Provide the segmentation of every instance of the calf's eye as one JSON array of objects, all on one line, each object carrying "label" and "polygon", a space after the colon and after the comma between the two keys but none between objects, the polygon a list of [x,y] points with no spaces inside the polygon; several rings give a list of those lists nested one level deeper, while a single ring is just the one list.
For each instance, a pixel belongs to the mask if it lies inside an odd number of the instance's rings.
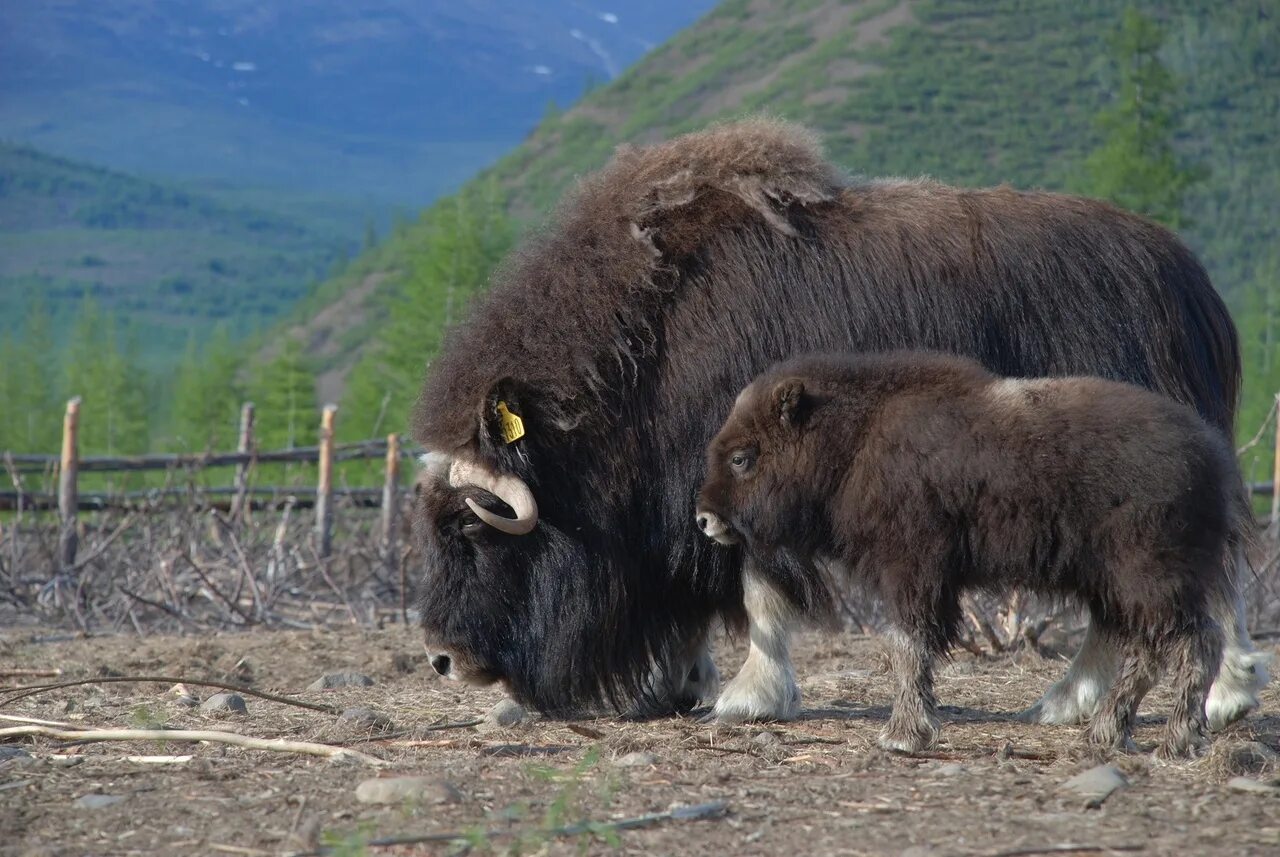
[{"label": "calf's eye", "polygon": [[731,455],[729,461],[731,467],[735,473],[742,474],[749,470],[753,462],[753,456],[745,451],[738,451]]}]

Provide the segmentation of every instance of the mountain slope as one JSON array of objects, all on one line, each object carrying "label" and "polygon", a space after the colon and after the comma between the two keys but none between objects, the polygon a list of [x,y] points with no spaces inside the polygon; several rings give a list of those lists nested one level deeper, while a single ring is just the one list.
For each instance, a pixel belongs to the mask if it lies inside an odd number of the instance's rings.
[{"label": "mountain slope", "polygon": [[712,0],[654,0],[641,4],[610,4],[589,0],[335,0],[301,3],[280,0],[205,0],[192,4],[153,0],[7,0],[0,8],[0,76],[6,83],[0,106],[0,135],[59,153],[150,175],[212,178],[420,205],[454,186],[515,144],[535,125],[550,101],[571,103],[592,83],[610,80],[653,45],[705,12]]},{"label": "mountain slope", "polygon": [[[619,142],[655,140],[744,113],[764,111],[805,122],[821,132],[832,157],[852,172],[874,175],[930,175],[950,182],[1069,189],[1076,184],[1086,155],[1099,141],[1093,118],[1111,97],[1112,72],[1105,44],[1129,2],[1116,0],[1079,4],[1016,0],[730,0],[650,54],[615,82],[592,92],[570,111],[548,116],[527,141],[467,186],[465,194],[493,187],[518,217],[534,221],[581,174],[602,164]],[[1218,285],[1233,301],[1266,265],[1268,249],[1280,242],[1280,122],[1280,18],[1256,2],[1200,3],[1138,4],[1166,26],[1169,35],[1162,58],[1184,85],[1178,152],[1210,169],[1210,178],[1195,190],[1186,206],[1193,223],[1185,235],[1205,260]],[[364,309],[344,316],[362,321],[326,329],[325,342],[347,344],[322,356],[330,378],[340,378],[367,344],[376,341],[382,301],[396,290],[397,274],[412,268],[413,247],[425,240],[423,226],[408,230],[357,263],[349,275],[322,286],[320,297],[338,301],[353,284],[372,274],[386,275],[357,302]]]},{"label": "mountain slope", "polygon": [[18,327],[31,300],[39,296],[56,317],[71,314],[86,293],[131,325],[145,354],[154,361],[180,352],[190,333],[201,334],[220,321],[234,334],[268,325],[306,294],[348,246],[348,240],[326,224],[292,219],[263,209],[225,202],[215,197],[44,154],[30,147],[0,144],[0,332]]}]

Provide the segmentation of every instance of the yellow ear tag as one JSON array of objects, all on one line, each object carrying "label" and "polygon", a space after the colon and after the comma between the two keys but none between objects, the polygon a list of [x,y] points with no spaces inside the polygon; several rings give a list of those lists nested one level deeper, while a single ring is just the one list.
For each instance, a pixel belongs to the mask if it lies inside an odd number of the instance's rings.
[{"label": "yellow ear tag", "polygon": [[499,401],[497,405],[497,412],[499,417],[503,439],[508,445],[526,435],[522,419],[508,410],[506,403]]}]

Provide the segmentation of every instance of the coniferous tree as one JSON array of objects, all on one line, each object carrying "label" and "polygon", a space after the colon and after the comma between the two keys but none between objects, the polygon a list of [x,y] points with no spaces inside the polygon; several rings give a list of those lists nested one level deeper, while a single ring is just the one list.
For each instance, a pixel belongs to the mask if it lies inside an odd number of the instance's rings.
[{"label": "coniferous tree", "polygon": [[1085,163],[1085,181],[1076,189],[1088,195],[1107,199],[1175,228],[1188,225],[1182,208],[1186,189],[1204,178],[1205,170],[1181,165],[1172,148],[1177,89],[1174,79],[1157,55],[1166,38],[1159,24],[1132,8],[1125,12],[1119,30],[1110,38],[1110,48],[1117,72],[1116,100],[1098,115],[1097,121],[1104,138],[1102,144],[1089,155]]},{"label": "coniferous tree", "polygon": [[353,371],[344,398],[343,436],[355,438],[404,430],[425,367],[441,345],[444,329],[465,315],[471,301],[487,284],[491,273],[513,242],[514,229],[502,206],[492,182],[479,191],[442,200],[424,216],[422,240],[409,252],[409,263],[388,306],[388,321],[380,336]]},{"label": "coniferous tree", "polygon": [[255,404],[255,433],[259,446],[264,449],[273,449],[312,445],[316,438],[319,413],[316,401],[314,376],[300,342],[292,337],[286,337],[278,351],[253,377],[250,384],[250,395]]},{"label": "coniferous tree", "polygon": [[[1240,335],[1244,381],[1237,423],[1237,435],[1245,441],[1255,434],[1275,403],[1275,397],[1280,391],[1280,252],[1273,251],[1258,264],[1254,277],[1239,300],[1239,310],[1236,315]],[[1247,479],[1253,481],[1270,481],[1275,445],[1263,442],[1251,448],[1241,461]]]},{"label": "coniferous tree", "polygon": [[6,337],[0,351],[0,449],[35,452],[57,449],[58,444],[61,386],[58,375],[58,355],[53,343],[52,321],[42,302],[38,299],[29,306],[21,330]]},{"label": "coniferous tree", "polygon": [[238,378],[241,362],[239,352],[227,333],[225,326],[219,326],[209,341],[201,348],[192,336],[177,370],[171,400],[172,413],[170,422],[175,443],[179,448],[199,451],[233,449],[237,440],[239,408],[244,397]]}]

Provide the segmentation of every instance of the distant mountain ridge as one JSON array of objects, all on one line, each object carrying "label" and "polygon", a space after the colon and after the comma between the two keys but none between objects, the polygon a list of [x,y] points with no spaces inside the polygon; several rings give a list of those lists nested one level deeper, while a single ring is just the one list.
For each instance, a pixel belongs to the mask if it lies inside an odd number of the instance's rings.
[{"label": "distant mountain ridge", "polygon": [[[725,0],[706,16],[650,53],[617,80],[588,94],[569,111],[548,116],[524,143],[463,188],[462,196],[495,187],[509,210],[528,223],[538,220],[579,176],[603,164],[620,142],[652,142],[730,118],[762,112],[803,122],[819,133],[832,159],[855,175],[931,176],[955,184],[1071,189],[1101,136],[1094,119],[1113,95],[1108,42],[1130,0],[1070,4],[1040,0]],[[1237,310],[1244,285],[1257,282],[1280,240],[1280,25],[1280,16],[1258,2],[1137,2],[1136,6],[1162,23],[1169,35],[1161,57],[1181,83],[1183,101],[1175,146],[1181,156],[1210,170],[1208,180],[1192,190],[1186,206],[1192,225],[1183,234],[1208,266],[1216,284]],[[329,380],[324,394],[337,396],[344,373],[380,335],[381,308],[401,277],[414,276],[414,248],[428,239],[429,217],[422,224],[356,260],[350,272],[321,286],[318,295],[348,308],[333,326],[333,315],[316,313],[328,326],[321,336],[305,317],[296,319],[299,333],[345,347],[315,353]]]},{"label": "distant mountain ridge", "polygon": [[0,76],[6,83],[0,102],[0,137],[21,140],[47,150],[143,174],[213,179],[422,205],[517,144],[553,101],[566,106],[592,85],[609,81],[647,50],[709,8],[712,0],[651,0],[633,5],[586,0],[324,0],[302,3],[279,0],[212,0],[178,3],[159,0],[7,0],[0,8]]},{"label": "distant mountain ridge", "polygon": [[130,326],[146,356],[156,361],[179,354],[189,335],[203,336],[215,323],[224,323],[232,334],[265,327],[293,305],[345,253],[355,249],[355,240],[317,220],[299,220],[279,213],[43,153],[29,146],[0,143],[0,333],[17,329],[31,301],[39,297],[56,317],[70,314],[86,293]]}]

